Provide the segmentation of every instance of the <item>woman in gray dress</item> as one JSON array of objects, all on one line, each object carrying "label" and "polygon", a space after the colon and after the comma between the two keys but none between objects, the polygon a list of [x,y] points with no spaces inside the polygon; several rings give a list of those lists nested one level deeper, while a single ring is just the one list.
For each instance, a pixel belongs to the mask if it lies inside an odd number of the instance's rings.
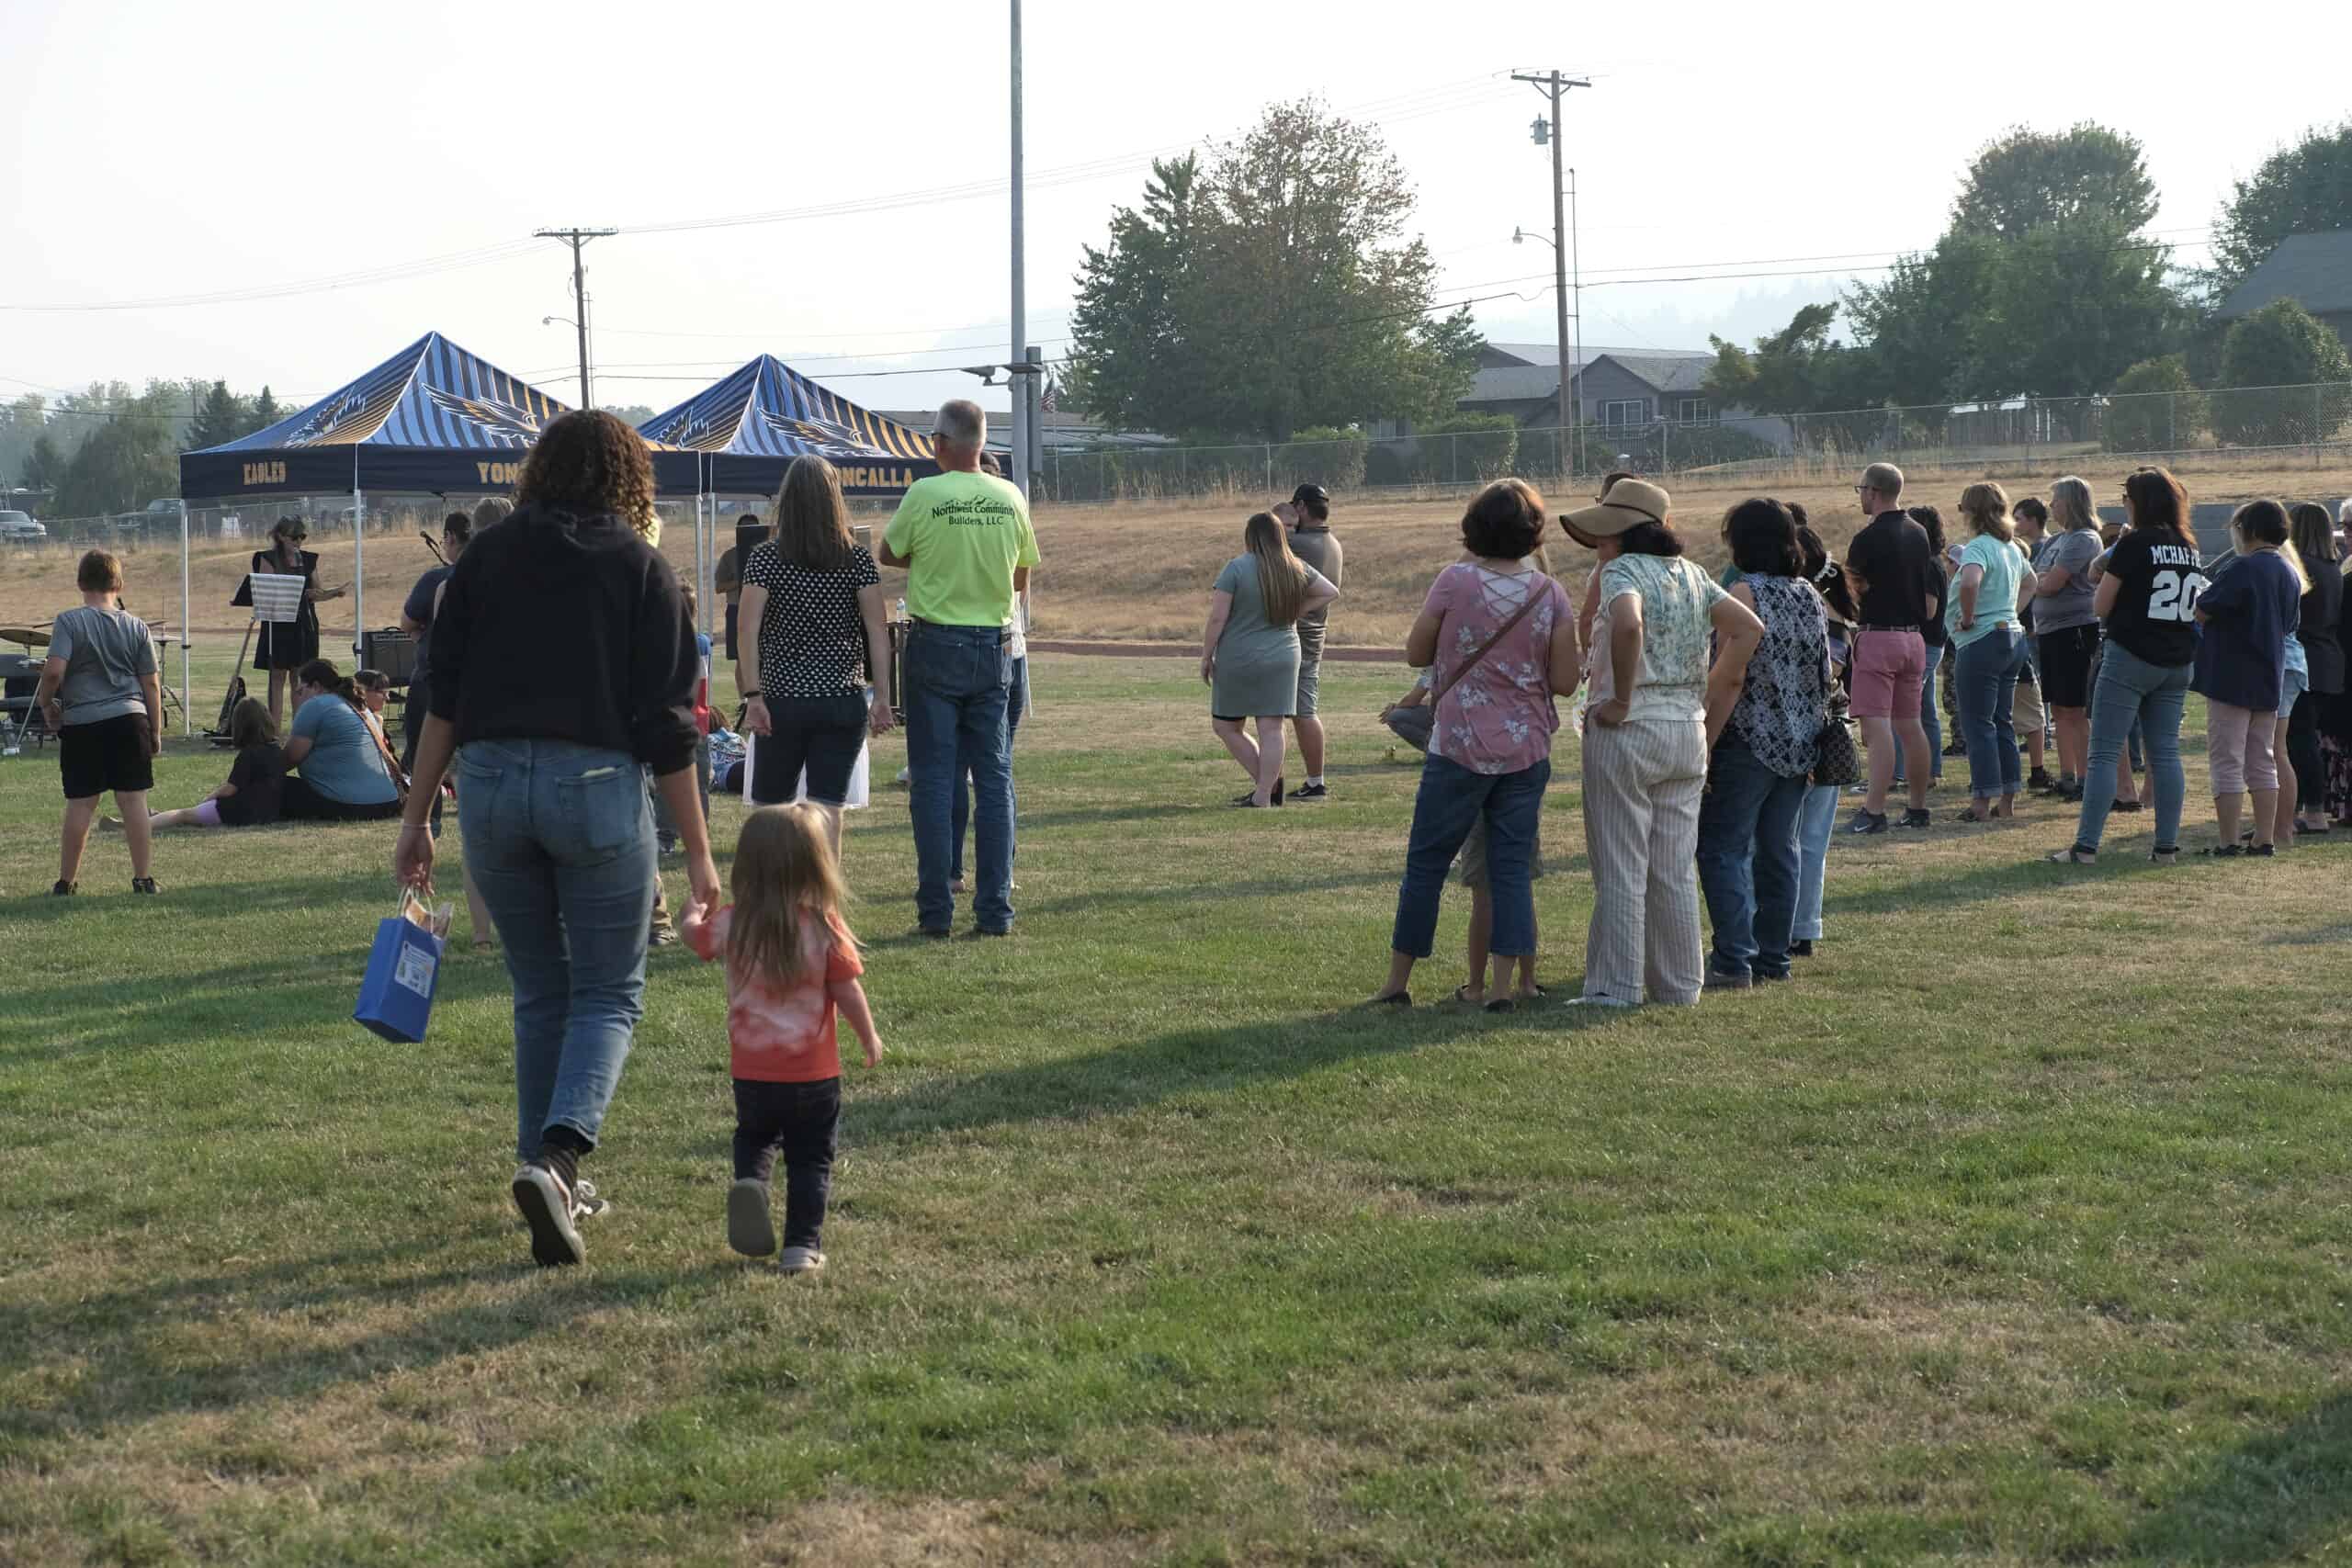
[{"label": "woman in gray dress", "polygon": [[[1334,602],[1340,592],[1292,552],[1281,524],[1269,513],[1254,513],[1245,525],[1245,551],[1226,563],[1214,586],[1203,644],[1201,677],[1211,688],[1212,728],[1254,786],[1232,803],[1244,808],[1282,806],[1284,720],[1295,713],[1300,651],[1298,619]],[[1258,739],[1253,743],[1244,727],[1256,719]]]}]

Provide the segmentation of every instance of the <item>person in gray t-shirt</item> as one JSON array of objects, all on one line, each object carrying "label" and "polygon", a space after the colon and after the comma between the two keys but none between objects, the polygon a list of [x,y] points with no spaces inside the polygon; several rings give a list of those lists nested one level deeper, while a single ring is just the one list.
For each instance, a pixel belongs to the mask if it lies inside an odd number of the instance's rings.
[{"label": "person in gray t-shirt", "polygon": [[[1290,795],[1293,800],[1317,800],[1329,796],[1322,774],[1327,736],[1319,717],[1319,671],[1329,615],[1328,607],[1301,616],[1297,628],[1301,652],[1294,720],[1307,781]],[[1298,485],[1290,502],[1276,508],[1273,514],[1286,526],[1293,553],[1338,590],[1343,583],[1343,551],[1329,526],[1329,497],[1322,486],[1309,483]]]},{"label": "person in gray t-shirt", "polygon": [[123,582],[119,560],[107,551],[90,550],[82,557],[76,575],[83,604],[56,616],[35,699],[59,740],[60,765],[66,805],[62,825],[60,877],[51,892],[61,897],[74,894],[80,863],[104,792],[114,791],[131,852],[134,893],[156,892],[150,872],[150,826],[146,795],[153,785],[153,759],[161,747],[161,691],[152,634],[144,623],[116,606]]}]

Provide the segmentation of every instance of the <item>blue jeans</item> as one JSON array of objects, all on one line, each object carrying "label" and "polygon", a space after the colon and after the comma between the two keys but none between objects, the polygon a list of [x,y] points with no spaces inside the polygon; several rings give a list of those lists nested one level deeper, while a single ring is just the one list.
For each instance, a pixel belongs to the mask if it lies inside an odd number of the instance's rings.
[{"label": "blue jeans", "polygon": [[1800,868],[1796,914],[1792,929],[1792,940],[1817,941],[1824,939],[1823,901],[1827,851],[1835,828],[1840,791],[1834,785],[1808,785],[1799,820]]},{"label": "blue jeans", "polygon": [[2146,662],[2111,640],[2107,647],[2095,694],[2086,767],[2086,784],[2080,808],[2076,845],[2095,852],[2099,846],[2113,797],[2115,765],[2135,724],[2143,728],[2151,778],[2155,792],[2155,843],[2158,848],[2177,848],[2187,787],[2179,748],[2179,731],[2193,666],[2162,667]]},{"label": "blue jeans", "polygon": [[1720,973],[1746,976],[1757,971],[1769,976],[1787,976],[1801,881],[1798,824],[1810,786],[1804,774],[1784,777],[1768,769],[1743,740],[1727,733],[1714,750],[1708,790],[1702,801],[1697,847],[1697,870],[1714,932],[1712,963]]},{"label": "blue jeans", "polygon": [[1010,898],[1013,828],[1011,764],[1006,721],[1012,671],[1003,632],[993,626],[950,626],[918,621],[908,631],[901,684],[910,775],[910,804],[917,855],[919,925],[929,931],[950,928],[956,908],[949,885],[953,848],[951,812],[956,780],[968,770],[976,799],[977,887],[972,908],[979,927],[991,932],[1010,930],[1014,917]]},{"label": "blue jeans", "polygon": [[[1926,733],[1931,763],[1931,780],[1939,781],[1943,772],[1941,723],[1937,678],[1939,666],[1950,651],[1946,645],[1927,645],[1921,692],[1921,721]],[[1894,783],[1905,783],[1905,765],[1901,750],[1898,745]]]},{"label": "blue jeans", "polygon": [[1451,864],[1482,816],[1487,828],[1487,881],[1495,909],[1489,953],[1497,958],[1532,955],[1535,946],[1535,919],[1532,888],[1532,858],[1539,812],[1552,769],[1548,758],[1516,773],[1481,775],[1432,752],[1426,759],[1416,801],[1405,873],[1400,886],[1391,949],[1421,960],[1432,953],[1441,892]]},{"label": "blue jeans", "polygon": [[1967,747],[1972,795],[1981,800],[2016,794],[2022,785],[2022,771],[2012,716],[2017,680],[2024,662],[2025,639],[2017,626],[2004,624],[1960,648],[1956,668],[1956,699],[1963,739]]},{"label": "blue jeans", "polygon": [[[965,851],[969,814],[969,790],[967,786],[968,772],[959,772],[956,777],[951,807],[952,836],[951,879],[962,878],[966,862]],[[1006,748],[1009,769],[1011,753],[1028,703],[1027,659],[1023,657],[1012,660],[1013,673],[1006,714]],[[1012,790],[1017,821],[1017,786]]]},{"label": "blue jeans", "polygon": [[531,1157],[548,1128],[562,1124],[594,1144],[641,1014],[647,941],[656,884],[655,835],[640,765],[627,753],[550,740],[468,741],[457,759],[464,859],[498,931],[513,987],[518,1156]]}]

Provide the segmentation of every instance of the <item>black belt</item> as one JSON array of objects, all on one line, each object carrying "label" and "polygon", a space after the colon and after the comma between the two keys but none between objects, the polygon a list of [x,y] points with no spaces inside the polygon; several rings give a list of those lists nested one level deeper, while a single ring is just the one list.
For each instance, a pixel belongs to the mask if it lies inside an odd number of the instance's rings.
[{"label": "black belt", "polygon": [[1922,628],[1917,625],[1895,626],[1864,625],[1858,626],[1859,631],[1902,633],[1920,633]]}]

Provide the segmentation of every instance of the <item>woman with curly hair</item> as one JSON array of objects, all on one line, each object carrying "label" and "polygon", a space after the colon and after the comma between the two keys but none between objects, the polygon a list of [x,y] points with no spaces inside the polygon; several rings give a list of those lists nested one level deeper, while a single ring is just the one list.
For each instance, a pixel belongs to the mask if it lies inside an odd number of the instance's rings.
[{"label": "woman with curly hair", "polygon": [[700,659],[681,585],[646,536],[653,516],[650,457],[638,433],[607,412],[578,412],[550,423],[524,466],[513,515],[478,536],[455,565],[435,622],[429,707],[394,861],[400,882],[430,887],[434,852],[426,814],[455,753],[465,861],[492,914],[513,984],[520,1166],[510,1185],[541,1266],[581,1262],[585,1255],[576,1222],[604,1207],[577,1168],[595,1142],[640,1015],[649,929],[657,886],[655,833],[642,775],[650,768],[685,848],[694,904],[708,912],[720,893],[696,784],[694,705]]}]

